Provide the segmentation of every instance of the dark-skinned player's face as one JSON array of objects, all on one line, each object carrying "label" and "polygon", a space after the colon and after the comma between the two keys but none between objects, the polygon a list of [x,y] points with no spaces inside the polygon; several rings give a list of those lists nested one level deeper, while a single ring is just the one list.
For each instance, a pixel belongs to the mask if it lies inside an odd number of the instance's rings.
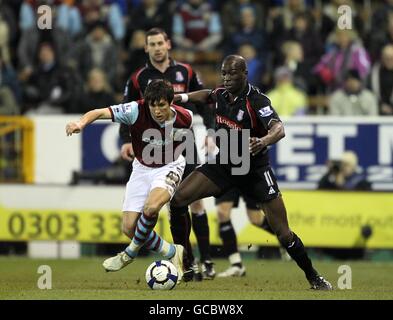
[{"label": "dark-skinned player's face", "polygon": [[164,99],[162,99],[158,102],[154,102],[150,104],[149,105],[150,112],[154,120],[162,124],[163,123],[171,119],[171,114],[170,103]]},{"label": "dark-skinned player's face", "polygon": [[247,80],[247,71],[239,65],[239,62],[235,60],[227,60],[222,64],[221,73],[222,78],[224,87],[232,94],[239,94],[244,88],[246,84]]}]

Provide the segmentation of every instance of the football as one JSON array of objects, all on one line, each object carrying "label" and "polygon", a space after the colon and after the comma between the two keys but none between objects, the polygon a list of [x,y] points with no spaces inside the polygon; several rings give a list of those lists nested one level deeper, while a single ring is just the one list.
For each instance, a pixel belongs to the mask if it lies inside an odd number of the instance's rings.
[{"label": "football", "polygon": [[146,271],[145,275],[146,281],[149,287],[154,290],[171,290],[176,286],[178,277],[178,273],[176,267],[170,262],[166,260],[160,260],[154,262],[150,264]]}]

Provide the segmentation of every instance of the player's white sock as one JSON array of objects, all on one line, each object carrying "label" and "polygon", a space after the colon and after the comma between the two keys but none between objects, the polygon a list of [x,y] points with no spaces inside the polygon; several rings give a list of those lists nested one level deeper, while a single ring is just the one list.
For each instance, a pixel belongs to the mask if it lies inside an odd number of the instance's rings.
[{"label": "player's white sock", "polygon": [[237,253],[230,254],[228,258],[231,265],[240,264],[242,264],[242,261],[241,256],[239,252],[235,252]]}]

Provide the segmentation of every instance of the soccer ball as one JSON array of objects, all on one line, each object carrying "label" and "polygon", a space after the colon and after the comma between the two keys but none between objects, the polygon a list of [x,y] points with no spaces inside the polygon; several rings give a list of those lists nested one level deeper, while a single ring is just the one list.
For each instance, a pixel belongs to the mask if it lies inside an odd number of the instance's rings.
[{"label": "soccer ball", "polygon": [[145,276],[147,284],[151,289],[156,290],[171,290],[176,286],[178,277],[178,273],[176,267],[170,262],[166,260],[160,260],[154,262],[147,268]]}]

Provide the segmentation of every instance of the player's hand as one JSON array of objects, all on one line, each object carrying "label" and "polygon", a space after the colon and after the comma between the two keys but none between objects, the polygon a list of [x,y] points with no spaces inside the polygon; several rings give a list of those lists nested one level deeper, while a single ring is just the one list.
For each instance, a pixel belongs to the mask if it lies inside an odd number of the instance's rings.
[{"label": "player's hand", "polygon": [[67,136],[71,136],[73,134],[80,133],[82,129],[81,125],[77,122],[71,122],[66,125],[66,132]]},{"label": "player's hand", "polygon": [[205,139],[204,143],[205,153],[206,155],[214,153],[217,147],[215,143],[215,140],[210,136],[206,136]]},{"label": "player's hand", "polygon": [[254,156],[260,152],[266,145],[263,140],[262,138],[252,137],[250,137],[249,140],[249,149],[250,153]]},{"label": "player's hand", "polygon": [[175,94],[173,99],[173,103],[176,103],[181,102],[181,95],[179,94]]},{"label": "player's hand", "polygon": [[135,156],[133,149],[132,143],[126,143],[122,145],[121,150],[121,155],[122,159],[126,160],[131,162],[132,161],[134,160]]}]

